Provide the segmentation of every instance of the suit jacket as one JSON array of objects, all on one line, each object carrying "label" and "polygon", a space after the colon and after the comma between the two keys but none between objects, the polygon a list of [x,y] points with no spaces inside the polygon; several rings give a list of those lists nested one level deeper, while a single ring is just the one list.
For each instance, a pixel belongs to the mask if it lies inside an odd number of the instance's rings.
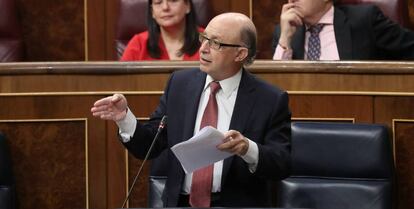
[{"label": "suit jacket", "polygon": [[[290,171],[290,115],[287,93],[256,78],[247,71],[243,70],[235,105],[230,125],[230,129],[238,130],[246,137],[256,142],[259,149],[259,159],[256,172],[252,173],[248,170],[248,165],[241,157],[235,156],[224,159],[220,197],[221,206],[242,207],[257,207],[270,206],[269,180],[279,180],[288,176]],[[155,157],[163,150],[192,137],[200,98],[205,82],[206,74],[198,69],[176,71],[172,74],[158,106],[148,123],[144,124],[138,123],[134,135],[129,142],[124,144],[130,152],[140,159],[144,157],[153,139],[160,120],[164,115],[168,115],[168,125],[154,147],[151,157]],[[183,183],[185,174],[178,160],[169,149],[168,154],[168,178],[163,196],[163,200],[167,207],[176,207]]]},{"label": "suit jacket", "polygon": [[[378,7],[371,5],[349,5],[345,6],[334,6],[334,27],[335,35],[339,56],[341,60],[396,60],[400,59],[409,60],[414,60],[414,32],[402,27],[385,16]],[[304,49],[306,28],[302,25],[296,32],[293,37],[291,45],[293,52],[293,59],[304,59]],[[273,39],[273,49],[275,50],[279,41],[280,31],[280,26],[276,26]]]}]

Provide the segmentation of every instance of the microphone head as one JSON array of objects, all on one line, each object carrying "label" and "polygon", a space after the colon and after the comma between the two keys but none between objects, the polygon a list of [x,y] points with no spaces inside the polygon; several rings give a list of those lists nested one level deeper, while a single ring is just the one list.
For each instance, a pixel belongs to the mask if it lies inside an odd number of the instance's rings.
[{"label": "microphone head", "polygon": [[159,130],[162,130],[167,124],[167,120],[168,116],[166,115],[164,115],[161,120],[159,126]]}]

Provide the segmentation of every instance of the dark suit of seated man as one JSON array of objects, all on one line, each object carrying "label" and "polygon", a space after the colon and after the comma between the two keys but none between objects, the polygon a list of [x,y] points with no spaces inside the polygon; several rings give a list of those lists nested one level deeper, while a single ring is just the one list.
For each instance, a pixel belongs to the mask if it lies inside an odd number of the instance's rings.
[{"label": "dark suit of seated man", "polygon": [[[164,149],[169,149],[168,178],[162,198],[167,207],[270,207],[270,181],[280,180],[288,176],[290,171],[290,113],[287,93],[255,77],[242,67],[253,62],[256,52],[256,29],[253,23],[247,16],[237,13],[226,13],[213,18],[199,38],[201,43],[200,54],[200,69],[182,70],[172,73],[159,104],[148,123],[144,124],[136,120],[123,95],[118,94],[96,101],[91,110],[94,116],[115,121],[119,127],[122,141],[126,148],[138,158],[144,158],[155,135],[160,121],[164,115],[168,115],[168,125],[155,145],[151,157],[155,157]],[[231,157],[187,174],[169,148],[190,138],[206,124],[215,127],[224,134],[223,143],[217,146],[219,150],[232,153]]]},{"label": "dark suit of seated man", "polygon": [[348,5],[334,6],[333,0],[289,0],[289,2],[283,5],[280,23],[275,29],[273,40],[274,55],[272,59],[279,60],[299,59],[314,60],[414,60],[414,32],[402,27],[385,16],[378,7],[371,5]]}]

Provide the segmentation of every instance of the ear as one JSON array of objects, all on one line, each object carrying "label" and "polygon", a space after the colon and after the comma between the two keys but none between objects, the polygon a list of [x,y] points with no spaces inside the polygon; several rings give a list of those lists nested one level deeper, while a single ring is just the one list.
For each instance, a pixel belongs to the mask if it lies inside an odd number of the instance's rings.
[{"label": "ear", "polygon": [[239,47],[237,50],[235,60],[237,62],[243,62],[248,55],[248,49],[244,47]]}]

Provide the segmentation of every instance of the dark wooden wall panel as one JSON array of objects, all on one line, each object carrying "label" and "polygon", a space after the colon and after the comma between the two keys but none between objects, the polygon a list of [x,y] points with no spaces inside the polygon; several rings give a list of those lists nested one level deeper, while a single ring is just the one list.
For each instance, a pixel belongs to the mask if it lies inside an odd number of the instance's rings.
[{"label": "dark wooden wall panel", "polygon": [[414,203],[414,152],[413,154],[414,146],[414,118],[409,121],[396,120],[393,125],[394,126],[395,144],[395,153],[397,178],[398,192],[398,208],[402,209],[405,208],[410,208]]},{"label": "dark wooden wall panel", "polygon": [[[375,117],[375,122],[378,123],[387,124],[391,131],[394,130],[394,139],[395,153],[398,195],[398,209],[410,208],[414,202],[414,160],[412,152],[414,145],[414,113],[413,109],[414,105],[414,97],[394,97],[391,96],[387,97],[375,97],[375,108],[376,112]],[[405,120],[408,120],[412,122],[402,122]]]},{"label": "dark wooden wall panel", "polygon": [[106,16],[109,16],[109,12],[107,15],[106,4],[101,0],[83,0],[87,2],[86,14],[87,22],[87,40],[85,46],[87,53],[86,60],[88,61],[105,60],[107,52],[106,40],[107,34],[106,28],[108,27],[106,19],[105,20]]},{"label": "dark wooden wall panel", "polygon": [[[139,177],[135,186],[133,189],[129,203],[129,207],[134,208],[143,208],[148,207],[147,201],[148,199],[148,187],[149,163],[147,162],[143,169],[142,173]],[[138,171],[138,170],[142,163],[142,160],[139,160],[129,154],[128,157],[129,166],[128,175],[128,180],[129,184],[128,189],[130,189],[133,181]]]},{"label": "dark wooden wall panel", "polygon": [[414,113],[413,109],[414,105],[414,97],[412,96],[407,97],[401,96],[400,97],[396,96],[379,96],[375,97],[374,104],[376,112],[374,123],[383,123],[392,128],[392,120],[397,119],[414,119]]},{"label": "dark wooden wall panel", "polygon": [[414,29],[414,0],[407,0],[408,2],[409,15],[412,28]]},{"label": "dark wooden wall panel", "polygon": [[85,59],[84,47],[85,43],[84,28],[85,23],[84,14],[84,0],[16,0],[22,26],[25,51],[25,61],[81,61]]},{"label": "dark wooden wall panel", "polygon": [[253,20],[257,28],[258,36],[258,53],[257,57],[262,59],[264,58],[269,59],[273,56],[272,43],[272,35],[275,27],[279,22],[280,12],[283,5],[285,1],[276,0],[262,0],[258,1],[254,1],[253,6]]},{"label": "dark wooden wall panel", "polygon": [[[1,120],[54,119],[63,119],[84,118],[88,118],[88,171],[89,177],[89,203],[90,208],[102,209],[107,208],[106,195],[107,197],[107,182],[106,141],[106,123],[91,116],[90,111],[92,103],[102,96],[80,96],[72,95],[64,96],[60,95],[48,96],[29,96],[14,96],[2,97],[0,100],[0,116]],[[65,140],[82,131],[86,131],[84,127],[80,130],[65,129],[55,130],[51,127],[44,127],[45,133],[49,132],[53,133],[57,132],[53,138],[59,140]],[[56,150],[56,153],[65,154],[72,154],[72,147],[64,147],[65,143],[71,142],[64,142],[60,148]],[[48,164],[33,163],[33,169],[42,168]],[[84,161],[69,161],[68,159],[67,163],[79,163],[78,166],[84,166]],[[38,207],[45,209],[54,209],[53,204],[46,207]],[[74,201],[70,195],[65,195],[66,200]],[[31,169],[24,171],[19,171],[19,173],[31,173]],[[30,188],[31,184],[26,182],[23,186]],[[80,187],[84,185],[76,181],[75,183]],[[48,182],[42,182],[46,188],[48,186]],[[38,131],[39,136],[42,136],[43,132]],[[48,142],[41,145],[48,147]],[[20,136],[16,136],[20,140],[24,140]],[[24,141],[28,144],[33,143],[30,141]],[[65,173],[70,177],[72,173]],[[84,208],[85,206],[71,208]],[[30,200],[22,200],[23,203]],[[29,208],[35,208],[36,204]],[[75,176],[74,181],[79,177]],[[112,134],[116,137],[116,132]],[[30,139],[36,139],[35,136]],[[19,163],[24,161],[16,161]],[[31,161],[27,160],[28,164]]]},{"label": "dark wooden wall panel", "polygon": [[87,190],[86,185],[87,181],[86,160],[87,151],[85,146],[86,140],[86,120],[70,121],[65,121],[61,121],[13,122],[4,122],[0,121],[0,129],[9,139],[12,156],[13,169],[16,183],[17,198],[20,209],[47,208],[87,208]]},{"label": "dark wooden wall panel", "polygon": [[[126,196],[126,191],[130,189],[134,178],[138,171],[139,166],[141,166],[142,161],[135,158],[130,154],[126,155],[126,150],[119,141],[117,135],[118,127],[113,123],[109,121],[107,127],[108,145],[108,208],[120,208]],[[151,95],[127,95],[128,105],[137,118],[148,118],[150,114],[154,111],[158,104],[161,94],[155,94]],[[151,162],[149,160],[144,167],[144,169],[132,192],[130,196],[129,207],[147,207],[148,187],[148,175],[149,171],[148,168]]]},{"label": "dark wooden wall panel", "polygon": [[355,122],[361,122],[372,123],[373,119],[373,102],[372,98],[368,96],[328,95],[318,95],[316,91],[314,95],[289,94],[290,103],[290,107],[292,112],[292,118],[299,118],[317,120],[321,120],[328,121],[332,119],[342,121],[355,120]]}]

